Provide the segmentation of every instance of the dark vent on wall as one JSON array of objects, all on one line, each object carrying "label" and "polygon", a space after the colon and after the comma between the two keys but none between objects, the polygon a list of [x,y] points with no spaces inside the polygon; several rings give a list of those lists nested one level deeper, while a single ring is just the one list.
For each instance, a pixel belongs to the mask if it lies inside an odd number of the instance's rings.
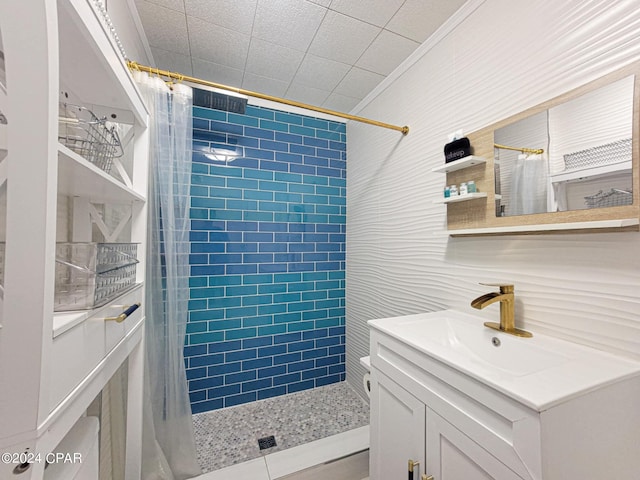
[{"label": "dark vent on wall", "polygon": [[247,99],[226,95],[222,93],[194,88],[193,105],[195,106],[226,111],[234,113],[243,114],[245,113],[247,103]]}]

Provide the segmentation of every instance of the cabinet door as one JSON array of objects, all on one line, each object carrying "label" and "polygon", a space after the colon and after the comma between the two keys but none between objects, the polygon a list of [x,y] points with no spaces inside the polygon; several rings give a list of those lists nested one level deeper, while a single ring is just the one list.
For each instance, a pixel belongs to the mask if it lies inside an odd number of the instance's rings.
[{"label": "cabinet door", "polygon": [[435,480],[523,480],[518,475],[476,443],[432,410],[426,409],[426,435],[427,475],[433,475]]},{"label": "cabinet door", "polygon": [[372,373],[371,396],[371,419],[370,480],[391,480],[407,478],[409,460],[420,461],[419,465],[414,469],[413,478],[418,480],[423,472],[425,445],[425,407],[423,403],[387,377],[373,369]]}]

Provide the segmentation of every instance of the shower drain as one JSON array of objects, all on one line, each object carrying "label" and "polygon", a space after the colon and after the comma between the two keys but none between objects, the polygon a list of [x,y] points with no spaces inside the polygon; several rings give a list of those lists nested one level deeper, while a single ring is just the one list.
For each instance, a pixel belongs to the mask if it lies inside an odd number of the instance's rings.
[{"label": "shower drain", "polygon": [[276,442],[275,438],[272,434],[271,436],[264,437],[259,439],[258,440],[259,449],[262,450],[267,449],[273,447],[277,445]]}]

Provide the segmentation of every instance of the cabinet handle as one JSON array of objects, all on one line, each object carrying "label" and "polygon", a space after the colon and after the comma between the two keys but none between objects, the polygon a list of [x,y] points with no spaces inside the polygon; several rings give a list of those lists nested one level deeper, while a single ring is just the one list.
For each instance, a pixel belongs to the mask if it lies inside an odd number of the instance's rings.
[{"label": "cabinet handle", "polygon": [[129,316],[134,312],[141,306],[141,302],[139,302],[135,304],[126,308],[121,314],[115,317],[107,317],[106,316],[105,321],[114,321],[118,323],[122,323]]},{"label": "cabinet handle", "polygon": [[414,469],[415,467],[419,465],[420,462],[418,461],[414,461],[410,459],[409,461],[408,459],[408,480],[413,480],[414,476],[413,477]]}]

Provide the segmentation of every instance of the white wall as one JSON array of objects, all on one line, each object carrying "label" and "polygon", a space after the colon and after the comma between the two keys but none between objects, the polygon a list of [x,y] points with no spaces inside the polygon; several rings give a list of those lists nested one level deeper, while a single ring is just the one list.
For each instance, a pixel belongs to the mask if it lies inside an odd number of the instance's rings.
[{"label": "white wall", "polygon": [[421,47],[423,55],[404,71],[402,64],[389,83],[365,100],[353,113],[400,125],[409,124],[412,129],[406,138],[396,132],[353,122],[348,123],[347,234],[347,380],[360,390],[362,370],[357,359],[368,354],[368,332],[365,321],[371,319],[454,307],[496,320],[499,314],[497,305],[478,312],[468,305],[473,298],[489,290],[477,282],[507,279],[516,282],[517,315],[524,328],[573,340],[640,359],[640,233],[588,234],[454,238],[441,234],[446,227],[446,206],[431,203],[442,195],[445,177],[430,171],[444,161],[442,149],[448,133],[460,129],[471,132],[570,90],[640,58],[640,11],[637,0],[616,1],[610,0],[578,1],[472,0],[463,8],[469,15],[439,41],[429,40]]}]

